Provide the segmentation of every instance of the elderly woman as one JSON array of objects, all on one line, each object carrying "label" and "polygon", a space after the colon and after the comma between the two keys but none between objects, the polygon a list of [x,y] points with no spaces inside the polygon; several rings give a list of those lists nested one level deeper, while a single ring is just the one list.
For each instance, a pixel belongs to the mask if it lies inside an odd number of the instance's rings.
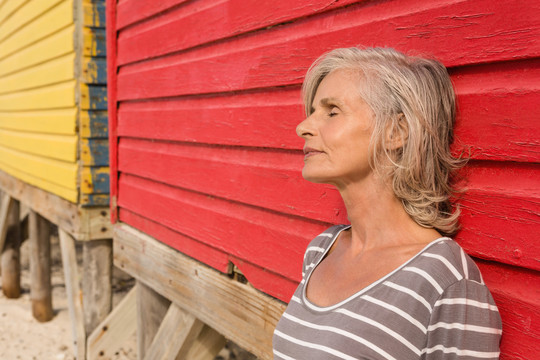
[{"label": "elderly woman", "polygon": [[307,118],[297,126],[297,134],[305,140],[303,177],[308,181],[334,185],[342,196],[351,225],[335,225],[315,238],[306,249],[303,267],[303,279],[274,331],[274,359],[498,359],[501,333],[501,320],[496,306],[475,264],[449,236],[456,232],[459,212],[450,203],[454,192],[449,179],[461,163],[450,154],[455,116],[455,96],[446,68],[437,61],[407,56],[391,49],[365,49],[350,48],[334,50],[318,59],[308,72],[302,89]]}]

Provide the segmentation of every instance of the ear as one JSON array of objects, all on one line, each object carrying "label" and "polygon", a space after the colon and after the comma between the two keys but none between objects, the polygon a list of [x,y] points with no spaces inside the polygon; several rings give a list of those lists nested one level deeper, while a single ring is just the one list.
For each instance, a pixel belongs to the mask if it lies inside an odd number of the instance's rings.
[{"label": "ear", "polygon": [[396,150],[403,147],[406,143],[408,139],[409,133],[409,126],[404,114],[400,113],[391,121],[389,121],[386,130],[386,146],[387,150]]}]

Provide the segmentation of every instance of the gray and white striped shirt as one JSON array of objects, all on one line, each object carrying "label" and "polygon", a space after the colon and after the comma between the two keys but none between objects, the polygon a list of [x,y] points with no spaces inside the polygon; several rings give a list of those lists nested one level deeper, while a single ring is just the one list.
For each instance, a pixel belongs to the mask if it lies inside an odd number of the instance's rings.
[{"label": "gray and white striped shirt", "polygon": [[498,359],[502,324],[497,308],[489,291],[483,282],[479,269],[459,245],[449,238],[441,238],[432,242],[414,257],[394,271],[348,298],[337,304],[327,307],[316,306],[307,299],[305,289],[311,274],[324,257],[341,231],[349,227],[344,224],[332,227],[315,238],[306,249],[303,267],[303,278],[278,324],[273,337],[274,359],[310,359],[394,359],[398,360],[419,359]]}]

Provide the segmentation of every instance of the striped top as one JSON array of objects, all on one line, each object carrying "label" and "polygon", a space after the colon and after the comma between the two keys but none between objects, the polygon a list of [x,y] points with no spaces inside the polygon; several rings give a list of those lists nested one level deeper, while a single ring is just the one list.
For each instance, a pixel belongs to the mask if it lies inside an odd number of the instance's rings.
[{"label": "striped top", "polygon": [[498,359],[502,325],[498,310],[489,291],[483,282],[479,269],[459,245],[449,238],[441,238],[432,242],[410,260],[392,272],[336,305],[325,307],[316,306],[306,298],[306,286],[312,272],[325,256],[341,231],[350,228],[344,224],[332,227],[315,238],[308,247],[304,257],[303,278],[278,324],[273,337],[274,359],[385,359]]}]

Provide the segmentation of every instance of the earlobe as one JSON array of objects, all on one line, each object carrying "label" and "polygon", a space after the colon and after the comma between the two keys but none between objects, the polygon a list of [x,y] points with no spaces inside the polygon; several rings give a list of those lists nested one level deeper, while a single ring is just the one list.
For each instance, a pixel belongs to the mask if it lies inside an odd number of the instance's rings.
[{"label": "earlobe", "polygon": [[396,150],[403,147],[406,143],[408,139],[409,134],[409,130],[408,123],[403,113],[401,113],[396,116],[396,118],[389,122],[386,131],[386,146],[387,150]]}]

